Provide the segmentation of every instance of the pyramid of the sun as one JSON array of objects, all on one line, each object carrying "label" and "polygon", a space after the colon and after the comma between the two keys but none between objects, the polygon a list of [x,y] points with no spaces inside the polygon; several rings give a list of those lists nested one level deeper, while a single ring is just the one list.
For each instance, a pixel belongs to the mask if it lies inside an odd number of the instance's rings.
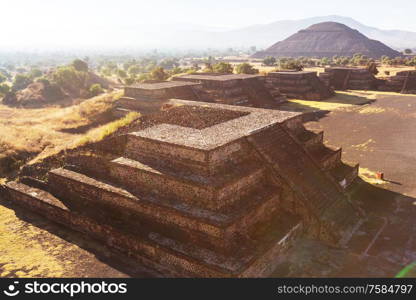
[{"label": "pyramid of the sun", "polygon": [[343,24],[334,22],[326,22],[313,25],[306,29],[302,30],[282,41],[278,42],[267,49],[263,51],[258,52],[253,55],[254,58],[263,58],[268,56],[277,57],[318,57],[316,58],[339,56],[352,56],[359,53],[371,58],[379,58],[384,55],[391,57],[396,57],[401,55],[399,52],[392,49],[379,41],[370,39],[358,31],[351,28]]}]

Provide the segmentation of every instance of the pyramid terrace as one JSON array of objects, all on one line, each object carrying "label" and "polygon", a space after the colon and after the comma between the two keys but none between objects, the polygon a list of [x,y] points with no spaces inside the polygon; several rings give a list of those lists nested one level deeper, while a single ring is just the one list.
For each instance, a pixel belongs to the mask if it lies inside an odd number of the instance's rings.
[{"label": "pyramid terrace", "polygon": [[300,236],[310,236],[332,245],[344,245],[360,224],[363,217],[352,202],[346,197],[345,192],[357,176],[358,165],[350,166],[341,162],[341,149],[330,149],[323,145],[323,133],[308,131],[303,127],[300,113],[184,100],[168,100],[167,110],[144,118],[129,130],[98,144],[91,144],[89,153],[80,151],[67,156],[61,166],[51,170],[42,178],[26,178],[18,182],[10,182],[5,186],[9,199],[48,218],[92,237],[136,259],[138,263],[166,276],[185,277],[256,277],[271,275]]}]

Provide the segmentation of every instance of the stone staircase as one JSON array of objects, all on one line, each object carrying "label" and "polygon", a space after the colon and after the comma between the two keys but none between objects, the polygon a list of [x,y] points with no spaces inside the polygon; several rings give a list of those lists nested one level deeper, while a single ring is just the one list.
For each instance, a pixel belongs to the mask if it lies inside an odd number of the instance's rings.
[{"label": "stone staircase", "polygon": [[[341,164],[340,150],[326,153],[322,156],[322,134],[313,135],[312,133],[300,135],[300,140],[304,139],[305,147],[299,147],[299,143],[283,126],[275,125],[256,133],[246,139],[255,147],[266,162],[273,167],[276,172],[295,192],[299,197],[308,211],[312,213],[313,217],[322,227],[319,237],[336,243],[340,241],[345,232],[345,226],[351,229],[355,227],[358,221],[358,217],[357,212],[344,194],[342,188],[335,180],[332,174]],[[345,214],[342,217],[333,215],[334,207],[338,208],[342,206]],[[308,145],[309,150],[306,150],[306,145]],[[309,135],[311,138],[304,138]]]},{"label": "stone staircase", "polygon": [[[294,140],[303,146],[304,149],[309,155],[321,168],[324,171],[345,190],[358,178],[359,164],[350,165],[342,161],[342,148],[333,148],[325,145],[323,140],[324,136],[324,132],[322,131],[315,132],[310,130],[307,130],[299,120],[291,123],[285,123],[284,127]],[[290,126],[286,125],[290,124]]]}]

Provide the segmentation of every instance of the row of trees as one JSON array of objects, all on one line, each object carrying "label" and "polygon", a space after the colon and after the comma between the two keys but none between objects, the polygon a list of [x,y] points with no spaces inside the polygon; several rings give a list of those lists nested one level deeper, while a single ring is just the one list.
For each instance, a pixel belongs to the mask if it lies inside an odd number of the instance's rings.
[{"label": "row of trees", "polygon": [[[345,56],[335,56],[331,58],[325,57],[318,59],[304,57],[294,58],[283,58],[267,57],[263,60],[263,64],[267,66],[276,66],[281,69],[300,69],[303,67],[311,67],[332,65],[333,66],[358,66],[367,65],[375,60],[364,55],[357,53],[351,57]],[[416,66],[416,57],[402,57],[390,58],[386,56],[382,56],[379,61],[384,65],[388,65],[392,66],[397,65]]]}]

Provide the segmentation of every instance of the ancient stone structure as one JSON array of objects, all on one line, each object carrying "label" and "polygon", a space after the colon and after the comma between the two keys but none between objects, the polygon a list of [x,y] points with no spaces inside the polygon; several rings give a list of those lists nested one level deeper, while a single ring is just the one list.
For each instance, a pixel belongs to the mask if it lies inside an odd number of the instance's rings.
[{"label": "ancient stone structure", "polygon": [[375,76],[366,68],[337,67],[331,67],[329,68],[325,68],[325,71],[319,75],[319,78],[327,85],[332,87],[336,90],[344,90],[348,89],[355,90],[373,90],[377,89],[377,80]]},{"label": "ancient stone structure", "polygon": [[293,98],[309,100],[324,100],[334,95],[333,90],[329,86],[324,84],[317,76],[317,72],[312,72],[300,71],[292,72],[270,72],[266,77],[266,86],[271,89],[277,89],[288,97]]},{"label": "ancient stone structure", "polygon": [[264,84],[265,76],[258,75],[236,74],[204,73],[196,73],[177,77],[172,80],[180,81],[200,83],[202,87],[199,94],[201,101],[213,102],[217,103],[262,108],[276,108],[278,104],[286,101],[286,97],[282,95],[277,87],[267,89]]},{"label": "ancient stone structure", "polygon": [[341,163],[341,149],[333,150],[322,145],[323,133],[312,133],[303,127],[299,113],[171,99],[168,104],[170,109],[151,116],[152,120],[137,122],[138,128],[92,146],[93,154],[73,154],[61,168],[50,170],[46,181],[28,178],[6,184],[7,199],[43,215],[47,218],[84,233],[135,258],[138,262],[166,276],[229,277],[256,277],[270,275],[299,235],[307,234],[331,244],[344,244],[360,223],[361,218],[355,205],[343,193],[357,176],[358,166],[349,166]]},{"label": "ancient stone structure", "polygon": [[398,92],[405,94],[416,94],[416,71],[400,71],[394,76],[389,77],[385,79],[378,80],[377,89],[381,91]]},{"label": "ancient stone structure", "polygon": [[286,101],[286,97],[280,94],[278,88],[273,88],[267,89],[264,84],[264,77],[259,75],[204,73],[193,74],[176,77],[171,81],[156,81],[136,84],[132,86],[126,86],[124,89],[124,95],[117,103],[116,113],[121,115],[132,110],[138,110],[142,113],[145,113],[157,111],[166,102],[173,98],[189,100],[219,103],[261,108],[276,108],[279,103]]},{"label": "ancient stone structure", "polygon": [[152,82],[135,84],[131,86],[124,86],[124,96],[117,101],[116,113],[121,114],[130,111],[140,111],[144,113],[157,111],[168,99],[175,98],[191,100],[198,100],[198,95],[196,89],[199,85],[195,83],[189,82],[159,81]]},{"label": "ancient stone structure", "polygon": [[266,50],[255,53],[252,57],[257,58],[264,58],[268,56],[279,57],[318,57],[316,58],[339,56],[348,56],[352,57],[355,54],[360,53],[369,57],[377,59],[384,55],[394,58],[394,57],[401,56],[400,52],[394,50],[379,41],[372,40],[359,32],[343,24],[334,22],[323,22],[311,26],[273,45]]}]

